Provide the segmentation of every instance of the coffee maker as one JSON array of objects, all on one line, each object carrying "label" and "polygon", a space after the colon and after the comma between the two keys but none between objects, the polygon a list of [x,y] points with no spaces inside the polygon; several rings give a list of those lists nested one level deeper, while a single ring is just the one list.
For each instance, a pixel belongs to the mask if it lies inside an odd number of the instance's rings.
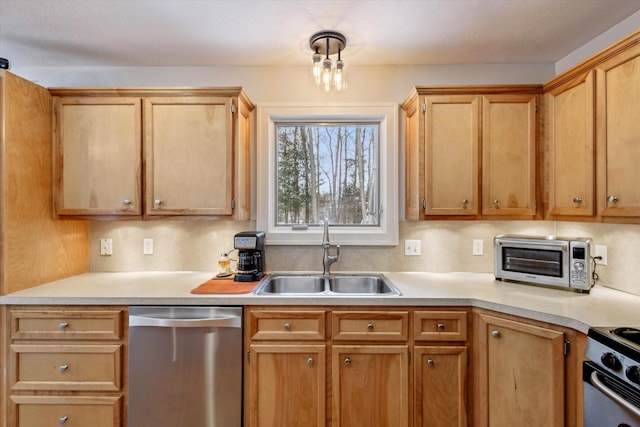
[{"label": "coffee maker", "polygon": [[234,236],[234,248],[238,250],[239,259],[238,260],[237,271],[234,280],[238,282],[248,282],[260,280],[263,276],[265,271],[264,264],[264,251],[265,233],[261,231],[246,231],[238,233]]}]

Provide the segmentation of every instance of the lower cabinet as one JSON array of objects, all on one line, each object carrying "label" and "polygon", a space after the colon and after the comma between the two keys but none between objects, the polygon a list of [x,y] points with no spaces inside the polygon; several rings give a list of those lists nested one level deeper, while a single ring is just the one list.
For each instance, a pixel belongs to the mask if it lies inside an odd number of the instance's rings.
[{"label": "lower cabinet", "polygon": [[[476,339],[474,343],[478,351],[475,381],[478,387],[475,393],[476,398],[477,426],[508,427],[519,425],[546,427],[576,426],[577,400],[579,383],[576,377],[579,367],[575,332],[557,327],[517,318],[479,312],[476,319]],[[570,347],[576,347],[572,353]]]},{"label": "lower cabinet", "polygon": [[126,307],[11,306],[8,311],[8,421],[8,427],[27,427],[57,425],[104,427],[124,426],[126,347]]},{"label": "lower cabinet", "polygon": [[395,426],[467,426],[467,421],[467,310],[420,310],[409,308],[386,309],[370,307],[355,308],[335,307],[322,308],[247,307],[245,311],[245,346],[248,350],[245,368],[245,425],[252,426],[382,427]]}]

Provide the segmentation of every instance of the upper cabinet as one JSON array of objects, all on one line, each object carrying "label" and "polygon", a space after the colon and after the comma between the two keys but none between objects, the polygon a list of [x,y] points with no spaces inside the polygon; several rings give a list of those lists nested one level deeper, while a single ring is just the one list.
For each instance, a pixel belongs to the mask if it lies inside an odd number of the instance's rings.
[{"label": "upper cabinet", "polygon": [[640,162],[640,106],[638,102],[640,98],[640,45],[597,66],[597,124],[598,212],[604,217],[640,217],[640,170],[638,166]]},{"label": "upper cabinet", "polygon": [[416,88],[404,103],[406,136],[406,219],[499,217],[504,218],[532,218],[536,215],[537,171],[536,155],[537,151],[537,96],[540,86],[505,86],[507,87]]},{"label": "upper cabinet", "polygon": [[54,97],[55,185],[55,206],[57,215],[140,215],[142,211],[141,194],[141,98],[121,97],[79,97]]},{"label": "upper cabinet", "polygon": [[548,173],[548,195],[547,218],[558,219],[640,223],[640,189],[637,184],[640,180],[640,127],[637,119],[640,115],[640,106],[637,101],[640,96],[640,30],[545,84],[544,89],[546,94],[545,133]]},{"label": "upper cabinet", "polygon": [[240,88],[229,89],[165,90],[53,89],[55,122],[54,134],[55,144],[55,207],[57,216],[122,217],[202,216],[213,215],[245,220],[250,218],[250,156],[252,104]]},{"label": "upper cabinet", "polygon": [[595,107],[595,71],[591,71],[552,90],[546,94],[548,112],[547,119],[549,138],[548,156],[549,164],[549,214],[553,216],[592,216],[595,212],[595,125],[594,117]]}]

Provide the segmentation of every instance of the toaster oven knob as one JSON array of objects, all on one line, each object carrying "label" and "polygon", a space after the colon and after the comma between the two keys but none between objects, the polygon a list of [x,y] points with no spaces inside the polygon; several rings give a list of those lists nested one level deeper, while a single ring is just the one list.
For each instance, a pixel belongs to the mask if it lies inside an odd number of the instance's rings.
[{"label": "toaster oven knob", "polygon": [[601,362],[608,368],[612,369],[613,370],[620,370],[622,367],[621,363],[618,359],[613,353],[609,352],[603,354],[601,358]]},{"label": "toaster oven knob", "polygon": [[637,366],[631,366],[626,369],[626,377],[632,382],[636,384],[640,384],[640,366],[635,365]]},{"label": "toaster oven knob", "polygon": [[583,262],[575,262],[574,265],[574,269],[577,271],[583,271],[585,267]]}]

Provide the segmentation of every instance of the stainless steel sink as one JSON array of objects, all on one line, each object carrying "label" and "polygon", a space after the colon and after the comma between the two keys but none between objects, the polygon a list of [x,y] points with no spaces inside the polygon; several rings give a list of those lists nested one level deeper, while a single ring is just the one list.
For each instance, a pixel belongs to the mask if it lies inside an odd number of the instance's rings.
[{"label": "stainless steel sink", "polygon": [[350,295],[383,296],[401,295],[400,291],[382,274],[333,274],[329,275],[315,274],[294,274],[276,273],[270,275],[255,291],[256,295],[309,296],[343,296]]},{"label": "stainless steel sink", "polygon": [[257,294],[297,294],[320,293],[325,290],[325,279],[321,276],[299,275],[273,275],[268,277],[265,281],[256,291]]},{"label": "stainless steel sink", "polygon": [[342,294],[346,293],[361,294],[392,294],[398,290],[382,275],[350,275],[346,276],[340,275],[338,276],[333,276],[329,278],[329,290],[332,292]]}]

